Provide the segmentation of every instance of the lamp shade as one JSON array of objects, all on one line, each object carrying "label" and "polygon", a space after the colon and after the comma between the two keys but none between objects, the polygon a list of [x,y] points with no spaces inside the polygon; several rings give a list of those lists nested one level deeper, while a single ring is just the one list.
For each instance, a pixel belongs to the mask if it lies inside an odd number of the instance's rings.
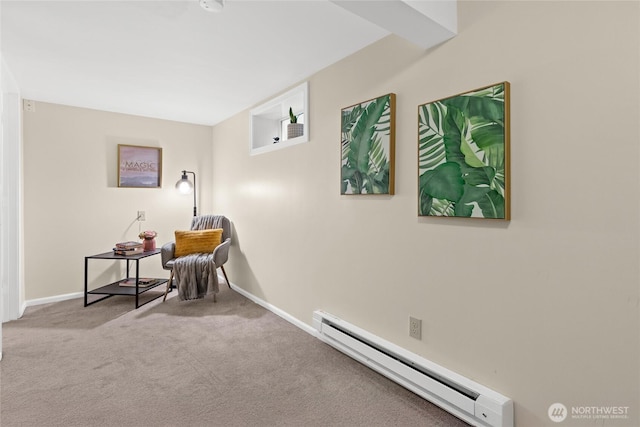
[{"label": "lamp shade", "polygon": [[189,180],[186,174],[186,170],[185,172],[184,170],[181,178],[176,184],[176,189],[180,192],[184,194],[188,194],[192,192],[193,190],[193,184]]},{"label": "lamp shade", "polygon": [[[188,194],[193,192],[193,212],[194,218],[197,214],[196,188],[196,176],[195,172],[183,170],[181,178],[176,184],[176,188],[180,193],[184,194]],[[189,173],[193,175],[193,183],[189,180],[187,174]]]}]

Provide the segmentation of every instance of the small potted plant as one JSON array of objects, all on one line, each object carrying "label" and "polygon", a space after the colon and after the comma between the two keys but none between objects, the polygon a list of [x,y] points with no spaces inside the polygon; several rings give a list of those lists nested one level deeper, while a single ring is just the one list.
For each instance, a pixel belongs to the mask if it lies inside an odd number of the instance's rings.
[{"label": "small potted plant", "polygon": [[297,116],[293,112],[292,107],[290,107],[289,112],[290,122],[287,126],[287,139],[295,138],[303,135],[304,131],[304,123],[297,123]]}]

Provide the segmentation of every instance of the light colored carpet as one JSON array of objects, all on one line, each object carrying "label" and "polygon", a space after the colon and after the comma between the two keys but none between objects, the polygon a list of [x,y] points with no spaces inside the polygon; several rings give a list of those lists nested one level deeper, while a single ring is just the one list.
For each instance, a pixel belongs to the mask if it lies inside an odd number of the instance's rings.
[{"label": "light colored carpet", "polygon": [[223,284],[216,304],[210,299],[180,302],[173,291],[165,304],[159,298],[135,311],[132,298],[114,297],[85,308],[79,299],[28,308],[22,319],[3,324],[3,359],[0,363],[0,423],[3,427],[24,426],[424,426],[467,426],[463,422],[346,356],[230,289]]}]

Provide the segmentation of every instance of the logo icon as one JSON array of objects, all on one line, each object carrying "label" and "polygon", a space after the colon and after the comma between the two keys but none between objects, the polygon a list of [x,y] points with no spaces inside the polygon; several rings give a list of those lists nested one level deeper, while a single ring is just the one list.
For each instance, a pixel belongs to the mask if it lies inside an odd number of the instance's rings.
[{"label": "logo icon", "polygon": [[548,411],[548,415],[550,419],[554,422],[559,423],[565,420],[568,414],[567,408],[563,404],[559,403],[554,403],[549,407]]}]

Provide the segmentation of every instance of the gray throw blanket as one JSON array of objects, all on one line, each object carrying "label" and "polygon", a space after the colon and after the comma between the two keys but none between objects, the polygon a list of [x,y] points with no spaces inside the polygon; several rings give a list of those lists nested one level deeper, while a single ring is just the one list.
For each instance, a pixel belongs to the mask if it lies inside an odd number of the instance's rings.
[{"label": "gray throw blanket", "polygon": [[201,298],[210,293],[217,294],[219,290],[216,266],[213,260],[213,253],[207,254],[192,254],[180,257],[176,259],[173,267],[174,277],[178,291],[178,296],[180,300],[188,300]]},{"label": "gray throw blanket", "polygon": [[198,230],[211,229],[222,228],[222,216],[218,215],[201,215],[203,216],[194,217],[191,226],[191,230]]}]

